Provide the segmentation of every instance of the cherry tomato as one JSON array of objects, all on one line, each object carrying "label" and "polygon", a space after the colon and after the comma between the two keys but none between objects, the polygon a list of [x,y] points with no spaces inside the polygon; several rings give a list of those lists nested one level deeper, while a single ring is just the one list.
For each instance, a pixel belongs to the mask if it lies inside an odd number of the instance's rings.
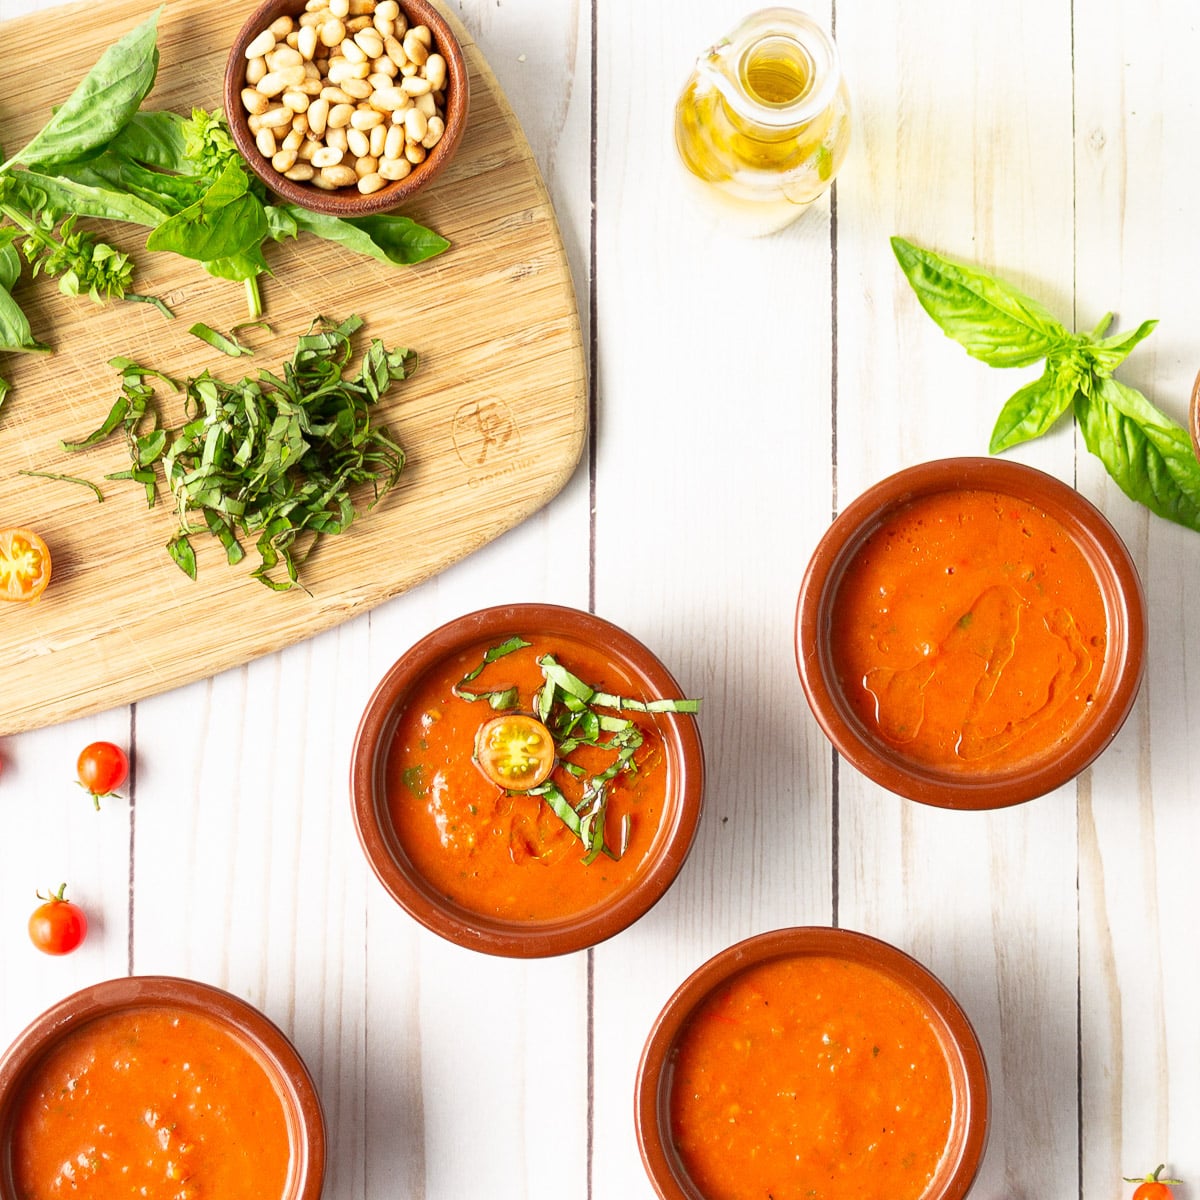
[{"label": "cherry tomato", "polygon": [[0,530],[0,600],[25,602],[35,600],[44,590],[51,578],[51,557],[45,541],[37,534],[25,529],[11,528]]},{"label": "cherry tomato", "polygon": [[38,893],[39,899],[45,900],[32,914],[28,923],[28,932],[34,946],[45,953],[53,955],[63,955],[76,949],[84,940],[87,930],[87,920],[84,911],[74,903],[65,899],[65,882],[57,891],[45,897]]},{"label": "cherry tomato", "polygon": [[77,764],[78,781],[93,797],[95,808],[99,808],[99,799],[116,795],[116,790],[124,784],[128,776],[129,762],[124,750],[111,742],[96,742],[89,745],[81,752]]},{"label": "cherry tomato", "polygon": [[475,739],[474,760],[485,776],[493,783],[506,790],[525,791],[537,786],[549,776],[555,761],[555,748],[552,736],[544,724],[533,717],[517,713],[508,713],[491,718],[480,726]]},{"label": "cherry tomato", "polygon": [[1133,1193],[1132,1200],[1172,1200],[1173,1194],[1170,1184],[1180,1184],[1182,1180],[1172,1179],[1162,1179],[1161,1174],[1166,1164],[1160,1164],[1153,1172],[1142,1177],[1124,1177],[1126,1182],[1134,1182],[1138,1184]]}]

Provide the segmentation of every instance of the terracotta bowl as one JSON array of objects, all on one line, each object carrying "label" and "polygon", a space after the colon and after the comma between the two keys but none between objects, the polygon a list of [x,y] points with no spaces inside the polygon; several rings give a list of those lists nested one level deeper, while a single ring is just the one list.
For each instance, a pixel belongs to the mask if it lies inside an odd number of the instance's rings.
[{"label": "terracotta bowl", "polygon": [[[638,640],[605,620],[585,612],[547,604],[521,604],[494,607],[463,616],[434,631],[409,650],[390,668],[370,698],[358,729],[352,755],[350,784],[354,817],[360,841],[371,868],[392,898],[424,927],[459,945],[494,955],[528,958],[557,955],[590,947],[618,933],[640,918],[660,899],[677,876],[689,852],[701,812],[704,775],[703,754],[695,716],[673,713],[655,723],[666,759],[666,793],[659,822],[638,869],[596,903],[570,915],[517,919],[513,916],[483,915],[446,896],[422,874],[402,844],[389,809],[388,762],[397,729],[414,693],[426,678],[452,660],[477,663],[485,651],[515,635],[551,639],[562,647],[562,664],[570,669],[570,646],[602,648],[607,662],[646,698],[682,698],[684,694],[663,664]],[[588,871],[605,869],[600,862],[583,868]],[[482,719],[490,714],[479,701]]]},{"label": "terracotta bowl", "polygon": [[699,967],[671,996],[653,1025],[643,1051],[636,1080],[635,1121],[643,1164],[660,1200],[708,1200],[688,1174],[671,1130],[671,1095],[682,1041],[695,1014],[709,998],[747,969],[806,956],[829,958],[871,968],[905,991],[925,1014],[947,1065],[954,1106],[946,1145],[933,1177],[919,1200],[959,1200],[967,1194],[980,1166],[988,1138],[990,1102],[988,1076],[981,1048],[970,1022],[953,996],[925,967],[895,947],[861,933],[824,927],[794,927],[756,935],[723,951]]},{"label": "terracotta bowl", "polygon": [[[271,1082],[284,1112],[290,1146],[290,1164],[283,1200],[319,1200],[323,1186],[326,1134],[321,1104],[309,1071],[287,1038],[267,1017],[244,1001],[220,989],[191,980],[162,976],[136,976],[105,981],[74,993],[35,1018],[0,1058],[0,1200],[18,1200],[12,1172],[11,1141],[24,1086],[46,1055],[94,1021],[141,1008],[198,1015],[220,1027],[250,1052]],[[253,1130],[245,1131],[250,1140],[256,1136]]]},{"label": "terracotta bowl", "polygon": [[469,75],[464,53],[449,23],[429,0],[400,0],[400,8],[411,26],[427,25],[433,36],[433,50],[446,60],[448,77],[445,92],[445,130],[440,140],[404,179],[392,181],[377,191],[364,195],[353,185],[329,191],[284,177],[260,151],[240,95],[246,84],[246,47],[280,16],[296,17],[305,11],[305,0],[264,0],[244,23],[229,53],[224,82],[224,110],[237,148],[252,170],[272,192],[295,204],[327,216],[359,217],[388,212],[406,201],[437,177],[454,155],[465,130],[469,105]]},{"label": "terracotta bowl", "polygon": [[[1021,464],[996,459],[960,458],[929,462],[901,471],[870,488],[835,519],[813,553],[800,591],[796,621],[796,656],[802,684],[815,717],[839,753],[868,778],[901,796],[944,808],[993,809],[1028,801],[1065,784],[1095,760],[1115,737],[1134,704],[1144,669],[1146,618],[1142,586],[1129,552],[1104,516],[1075,490],[1049,475]],[[1057,742],[1010,762],[973,767],[966,760],[945,768],[907,756],[903,744],[887,740],[879,725],[867,722],[848,699],[833,646],[833,623],[839,608],[839,587],[869,537],[914,501],[958,491],[987,491],[1023,501],[1058,523],[1078,549],[1098,585],[1106,627],[1106,643],[1098,680],[1091,687],[1084,713]]]}]

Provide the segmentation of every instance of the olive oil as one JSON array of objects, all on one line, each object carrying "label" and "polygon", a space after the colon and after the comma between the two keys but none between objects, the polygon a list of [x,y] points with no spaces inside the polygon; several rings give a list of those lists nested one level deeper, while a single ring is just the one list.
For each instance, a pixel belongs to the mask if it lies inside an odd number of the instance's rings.
[{"label": "olive oil", "polygon": [[793,10],[774,7],[755,14],[700,58],[675,107],[675,138],[678,152],[698,199],[727,226],[751,235],[770,233],[790,223],[826,191],[845,158],[850,138],[849,98],[832,39],[810,16]]}]

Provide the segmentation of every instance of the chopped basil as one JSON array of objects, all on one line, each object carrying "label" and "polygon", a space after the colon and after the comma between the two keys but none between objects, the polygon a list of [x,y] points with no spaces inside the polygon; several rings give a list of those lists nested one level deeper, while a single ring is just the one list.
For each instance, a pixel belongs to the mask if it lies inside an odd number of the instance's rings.
[{"label": "chopped basil", "polygon": [[[535,715],[548,728],[556,746],[559,768],[574,779],[584,779],[587,770],[568,758],[581,745],[610,751],[615,755],[608,767],[584,780],[581,800],[573,806],[552,779],[518,794],[539,796],[584,847],[584,864],[591,864],[602,854],[618,861],[628,848],[632,822],[626,813],[621,820],[619,844],[614,848],[607,843],[605,831],[609,784],[619,775],[637,773],[635,755],[645,742],[642,731],[631,719],[617,715],[622,711],[693,714],[700,710],[699,699],[657,699],[646,701],[599,691],[562,666],[551,654],[536,659],[544,681],[532,698]],[[491,663],[532,644],[517,635],[487,650],[480,663],[451,689],[456,697],[471,702],[486,700],[492,709],[514,709],[521,703],[516,686],[492,690],[468,691],[464,685],[474,682]]]}]

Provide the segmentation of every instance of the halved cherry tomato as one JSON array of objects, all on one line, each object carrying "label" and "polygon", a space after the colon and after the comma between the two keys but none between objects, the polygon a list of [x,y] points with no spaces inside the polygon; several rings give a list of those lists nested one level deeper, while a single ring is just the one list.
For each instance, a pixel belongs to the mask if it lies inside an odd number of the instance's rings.
[{"label": "halved cherry tomato", "polygon": [[1124,1177],[1126,1182],[1135,1182],[1139,1185],[1133,1192],[1132,1200],[1172,1200],[1173,1192],[1169,1185],[1182,1183],[1177,1179],[1162,1179],[1161,1174],[1166,1164],[1160,1164],[1153,1172],[1142,1177]]},{"label": "halved cherry tomato", "polygon": [[480,726],[475,739],[474,760],[485,776],[493,783],[508,790],[525,791],[541,784],[551,773],[555,760],[555,748],[552,736],[546,726],[532,716],[516,713],[507,713],[490,719]]},{"label": "halved cherry tomato", "polygon": [[13,528],[0,530],[0,600],[21,602],[35,600],[45,589],[51,576],[51,557],[45,542],[39,535],[26,529]]},{"label": "halved cherry tomato", "polygon": [[37,896],[45,901],[32,914],[28,923],[29,936],[35,947],[47,954],[60,955],[71,952],[81,944],[87,932],[87,920],[84,911],[72,902],[65,899],[65,882],[58,890],[45,897],[39,892]]},{"label": "halved cherry tomato", "polygon": [[116,795],[116,790],[124,784],[128,776],[129,762],[125,751],[111,742],[95,742],[84,748],[77,761],[77,773],[80,784],[92,795],[95,807],[99,809],[99,799]]}]

